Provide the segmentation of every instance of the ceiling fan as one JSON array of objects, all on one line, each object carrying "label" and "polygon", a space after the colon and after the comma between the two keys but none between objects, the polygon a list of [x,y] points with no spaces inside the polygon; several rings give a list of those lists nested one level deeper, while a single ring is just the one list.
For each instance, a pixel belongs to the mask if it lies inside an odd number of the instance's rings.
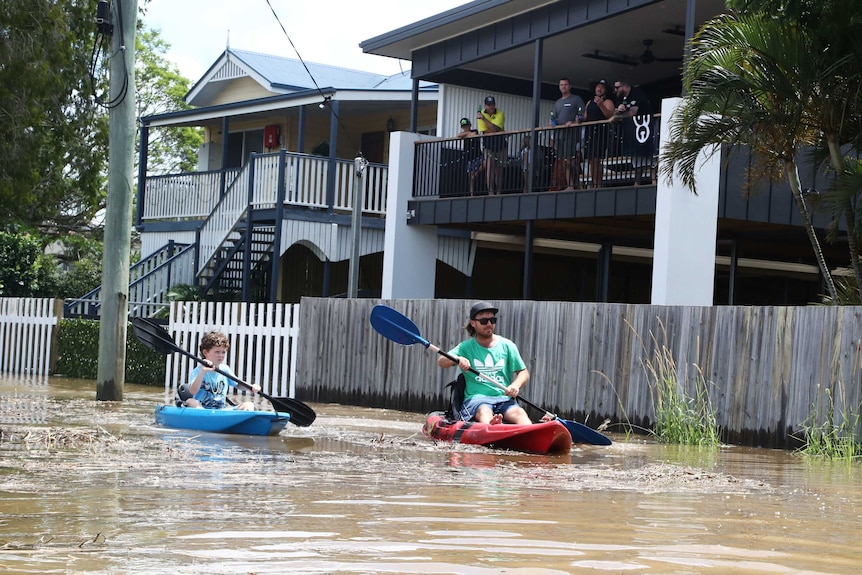
[{"label": "ceiling fan", "polygon": [[597,50],[593,50],[595,51],[582,54],[582,57],[604,61],[629,66],[636,66],[639,64],[638,60],[627,55],[608,52]]},{"label": "ceiling fan", "polygon": [[642,41],[646,49],[641,55],[636,57],[623,54],[608,52],[597,50],[582,54],[582,57],[600,60],[624,65],[632,67],[641,64],[649,64],[655,62],[680,62],[683,58],[660,58],[655,56],[651,49],[653,42],[650,38]]},{"label": "ceiling fan", "polygon": [[643,53],[638,58],[639,62],[643,64],[648,64],[654,62],[678,62],[682,61],[682,57],[674,58],[660,58],[655,56],[651,49],[651,45],[653,44],[653,40],[649,39],[645,39],[643,42],[645,49]]}]

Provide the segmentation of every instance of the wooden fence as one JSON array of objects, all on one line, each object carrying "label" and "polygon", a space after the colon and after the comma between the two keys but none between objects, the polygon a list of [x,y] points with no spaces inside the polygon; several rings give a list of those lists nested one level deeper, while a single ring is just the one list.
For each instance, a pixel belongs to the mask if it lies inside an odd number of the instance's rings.
[{"label": "wooden fence", "polygon": [[[837,424],[845,413],[859,413],[862,383],[862,307],[687,307],[566,302],[498,301],[500,309],[497,333],[517,342],[532,377],[523,394],[531,401],[557,413],[596,426],[606,418],[648,427],[654,419],[652,400],[654,389],[644,365],[665,348],[681,382],[692,395],[700,374],[728,443],[782,447],[798,445],[792,436],[813,413],[818,423],[826,420],[832,400]],[[394,301],[303,298],[300,308],[303,333],[298,352],[298,398],[421,412],[444,407],[443,386],[456,375],[455,368],[444,370],[436,366],[437,357],[421,345],[405,346],[393,343],[376,333],[367,321],[373,304],[386,303],[412,319],[429,342],[447,350],[466,337],[463,328],[471,300],[400,300]]]},{"label": "wooden fence", "polygon": [[[177,345],[192,354],[200,357],[199,343],[202,335],[208,331],[216,329],[226,334],[231,342],[226,362],[242,380],[250,384],[260,384],[264,392],[276,397],[294,396],[294,388],[299,328],[299,304],[282,304],[227,302],[172,302],[170,309],[169,330]],[[196,362],[178,354],[168,356],[165,385],[166,399],[172,401],[178,383],[187,382]],[[239,390],[235,395],[243,395]]]},{"label": "wooden fence", "polygon": [[0,373],[8,373],[47,376],[52,369],[56,350],[56,327],[62,314],[63,301],[51,298],[0,298]]},{"label": "wooden fence", "polygon": [[[840,425],[845,415],[859,415],[862,402],[862,307],[689,307],[563,302],[499,301],[498,333],[518,343],[532,376],[524,394],[535,404],[595,426],[605,419],[649,427],[654,418],[653,401],[655,387],[644,366],[665,349],[683,386],[692,395],[703,381],[728,443],[782,447],[792,446],[803,423],[821,424],[831,417]],[[415,321],[423,337],[446,350],[466,336],[462,328],[472,300],[382,300],[325,298],[303,298],[301,305],[181,302],[171,304],[169,330],[179,346],[197,355],[200,337],[207,329],[221,329],[232,341],[227,363],[249,384],[259,383],[269,395],[421,412],[444,407],[443,387],[457,372],[436,367],[436,356],[420,345],[400,346],[377,334],[367,321],[373,305],[385,302]],[[0,372],[46,376],[50,371],[57,323],[62,311],[61,299],[0,298]],[[169,356],[165,387],[168,400],[173,396],[176,383],[186,381],[195,362],[176,354]],[[857,436],[862,432],[854,418]]]}]

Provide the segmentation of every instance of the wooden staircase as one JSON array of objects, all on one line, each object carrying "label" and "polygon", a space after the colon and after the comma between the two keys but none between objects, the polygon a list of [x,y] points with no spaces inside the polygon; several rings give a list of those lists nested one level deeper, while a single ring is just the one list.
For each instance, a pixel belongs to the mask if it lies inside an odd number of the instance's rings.
[{"label": "wooden staircase", "polygon": [[274,251],[275,229],[273,224],[259,224],[254,226],[249,237],[247,222],[243,218],[234,228],[213,256],[198,275],[198,283],[206,294],[235,294],[242,299],[246,299],[243,293],[244,277],[247,281],[248,292],[248,301],[268,301],[272,260]]}]

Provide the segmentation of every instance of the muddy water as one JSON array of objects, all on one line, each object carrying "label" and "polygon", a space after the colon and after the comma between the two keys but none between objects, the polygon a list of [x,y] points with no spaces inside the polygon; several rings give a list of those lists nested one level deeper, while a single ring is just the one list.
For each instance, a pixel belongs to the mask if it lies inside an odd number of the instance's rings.
[{"label": "muddy water", "polygon": [[0,573],[91,574],[206,573],[546,575],[583,573],[692,574],[846,574],[862,572],[862,466],[807,460],[785,452],[728,447],[717,451],[663,446],[618,435],[610,448],[584,447],[558,457],[521,455],[466,446],[438,445],[420,437],[421,415],[329,405],[314,405],[319,419],[309,428],[290,426],[277,438],[217,436],[154,427],[152,410],[164,397],[159,389],[128,385],[122,404],[96,402],[93,381],[53,379],[46,381],[0,380]]}]

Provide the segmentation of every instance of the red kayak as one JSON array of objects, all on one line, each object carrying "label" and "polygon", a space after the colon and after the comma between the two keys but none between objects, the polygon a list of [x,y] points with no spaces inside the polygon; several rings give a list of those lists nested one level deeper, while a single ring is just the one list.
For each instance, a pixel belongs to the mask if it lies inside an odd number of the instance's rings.
[{"label": "red kayak", "polygon": [[530,425],[498,424],[493,425],[481,423],[447,420],[443,412],[432,412],[427,417],[423,430],[423,434],[436,440],[487,446],[538,454],[555,453],[566,453],[570,451],[572,443],[571,435],[565,426],[557,420],[535,423]]}]

